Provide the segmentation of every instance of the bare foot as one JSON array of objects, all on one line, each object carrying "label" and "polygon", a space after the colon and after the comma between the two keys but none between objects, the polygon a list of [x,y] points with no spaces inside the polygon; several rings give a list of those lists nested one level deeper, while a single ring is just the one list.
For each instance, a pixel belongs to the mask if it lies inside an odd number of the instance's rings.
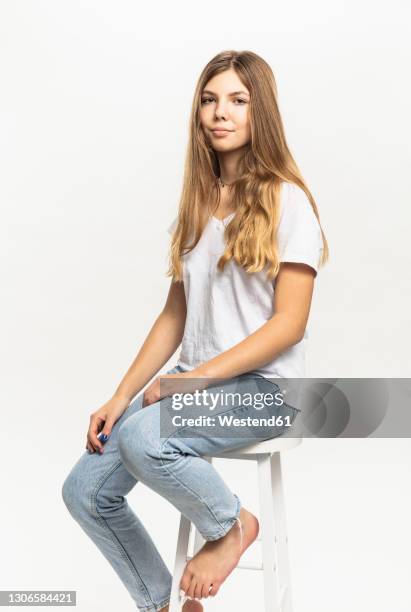
[{"label": "bare foot", "polygon": [[[203,612],[203,608],[202,604],[198,601],[194,600],[187,600],[184,604],[182,608],[182,612]],[[167,606],[163,608],[158,612],[168,612],[169,610],[169,606],[167,604]]]},{"label": "bare foot", "polygon": [[237,565],[243,552],[247,549],[258,536],[259,526],[257,518],[252,513],[241,507],[239,517],[242,527],[243,536],[241,546],[241,534],[239,525],[237,521],[225,536],[215,541],[207,541],[201,549],[186,565],[180,584],[180,588],[187,596],[198,599],[206,598],[210,595],[215,596],[223,582]]}]

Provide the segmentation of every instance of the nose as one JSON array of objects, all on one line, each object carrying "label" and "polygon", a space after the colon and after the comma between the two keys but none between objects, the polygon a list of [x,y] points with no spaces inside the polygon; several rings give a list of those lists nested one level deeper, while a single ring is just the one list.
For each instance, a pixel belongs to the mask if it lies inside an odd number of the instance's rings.
[{"label": "nose", "polygon": [[222,101],[221,101],[216,105],[215,112],[216,119],[227,119],[228,112],[224,102]]}]

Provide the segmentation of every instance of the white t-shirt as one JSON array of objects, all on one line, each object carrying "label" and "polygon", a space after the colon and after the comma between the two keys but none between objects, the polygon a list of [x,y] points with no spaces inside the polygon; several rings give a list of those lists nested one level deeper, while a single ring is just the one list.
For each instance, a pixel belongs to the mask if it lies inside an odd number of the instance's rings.
[{"label": "white t-shirt", "polygon": [[[187,307],[187,316],[178,364],[185,370],[191,370],[236,345],[267,322],[274,314],[274,301],[275,279],[267,282],[265,269],[250,275],[232,259],[227,263],[223,272],[218,271],[216,267],[218,260],[224,251],[224,228],[235,214],[235,211],[221,221],[214,217],[210,218],[196,247],[182,258],[184,288]],[[295,184],[283,182],[280,199],[280,220],[277,233],[280,261],[307,263],[317,272],[323,248],[320,226],[305,192]],[[284,351],[273,360],[252,372],[269,378],[274,377],[289,378],[305,377],[305,347],[308,336],[306,329],[302,340]],[[171,235],[177,223],[177,217],[167,230]]]}]

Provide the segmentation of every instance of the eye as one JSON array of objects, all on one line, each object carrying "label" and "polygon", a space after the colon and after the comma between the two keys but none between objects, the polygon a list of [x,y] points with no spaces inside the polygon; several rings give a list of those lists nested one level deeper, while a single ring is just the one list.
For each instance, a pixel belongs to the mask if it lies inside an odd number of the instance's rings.
[{"label": "eye", "polygon": [[[202,104],[205,104],[215,99],[214,97],[205,97],[207,98],[202,98],[201,101]],[[235,101],[240,103],[240,105],[246,104],[247,102],[248,101],[240,98],[235,98]]]}]

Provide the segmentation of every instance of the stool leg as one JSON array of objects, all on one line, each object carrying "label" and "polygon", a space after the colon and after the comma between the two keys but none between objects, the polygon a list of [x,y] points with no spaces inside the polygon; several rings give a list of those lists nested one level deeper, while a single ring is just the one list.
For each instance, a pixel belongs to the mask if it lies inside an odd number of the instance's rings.
[{"label": "stool leg", "polygon": [[204,539],[194,525],[193,524],[194,534],[194,547],[193,556],[202,548],[205,543]]},{"label": "stool leg", "polygon": [[[169,608],[169,612],[181,612],[182,607],[180,602],[179,591],[180,591],[179,584],[186,564],[189,551],[189,544],[191,527],[195,530],[194,535],[194,549],[193,556],[201,548],[205,541],[194,525],[191,524],[190,520],[181,514],[180,521],[174,567],[172,584]],[[212,463],[212,457],[204,457],[204,459],[210,463]]]},{"label": "stool leg", "polygon": [[179,594],[180,589],[179,585],[186,563],[187,559],[191,522],[183,515],[180,516],[180,521],[174,567],[172,584],[170,597],[169,612],[181,612],[181,604]]},{"label": "stool leg", "polygon": [[[192,527],[194,530],[194,545],[193,556],[202,548],[205,543],[204,539],[196,528],[194,524],[193,523]],[[212,464],[212,457],[203,457],[203,459],[207,461],[211,464]]]},{"label": "stool leg", "polygon": [[280,587],[280,598],[282,595],[281,608],[281,612],[292,612],[292,601],[289,558],[284,495],[283,487],[280,452],[274,452],[271,458],[271,485],[273,500],[274,515],[277,537],[277,570],[278,580]]},{"label": "stool leg", "polygon": [[265,612],[282,612],[279,603],[276,566],[276,545],[274,515],[273,500],[273,496],[271,493],[271,465],[270,454],[258,455],[257,461],[259,489],[261,536],[263,563],[264,586],[265,606]]}]

